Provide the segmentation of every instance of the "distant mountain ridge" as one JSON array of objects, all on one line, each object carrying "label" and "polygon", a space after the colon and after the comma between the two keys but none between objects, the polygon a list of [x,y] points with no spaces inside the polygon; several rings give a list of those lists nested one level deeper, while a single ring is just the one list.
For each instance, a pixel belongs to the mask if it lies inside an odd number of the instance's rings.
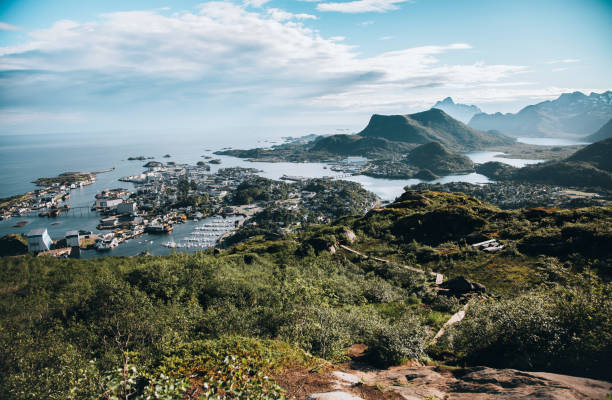
[{"label": "distant mountain ridge", "polygon": [[427,111],[406,115],[391,115],[387,116],[375,114],[371,118],[367,126],[358,135],[364,137],[378,137],[393,141],[420,144],[435,141],[439,142],[449,149],[456,151],[468,151],[494,145],[512,144],[514,140],[498,133],[488,132],[482,132],[472,128],[453,118],[440,109],[433,108]]},{"label": "distant mountain ridge", "polygon": [[455,103],[451,97],[446,97],[444,100],[436,102],[436,104],[432,108],[440,109],[452,117],[460,121],[465,124],[467,124],[475,114],[482,113],[482,110],[478,107],[474,105],[470,105]]},{"label": "distant mountain ridge", "polygon": [[612,137],[612,119],[611,119],[596,132],[586,137],[585,139],[590,142],[595,142],[610,138]]},{"label": "distant mountain ridge", "polygon": [[595,131],[607,122],[612,116],[612,90],[601,93],[592,93],[588,96],[581,92],[565,93],[555,100],[542,102],[525,107],[515,114],[509,113],[505,114],[499,113],[492,114],[480,113],[473,116],[468,125],[478,130],[497,130],[509,135],[518,137],[522,136],[535,137],[583,136]]}]

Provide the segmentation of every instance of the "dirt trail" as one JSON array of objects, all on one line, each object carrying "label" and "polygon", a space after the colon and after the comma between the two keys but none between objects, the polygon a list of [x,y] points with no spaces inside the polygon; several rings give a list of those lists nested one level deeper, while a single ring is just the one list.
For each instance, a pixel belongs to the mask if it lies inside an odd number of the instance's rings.
[{"label": "dirt trail", "polygon": [[[381,262],[386,263],[390,263],[390,261],[381,258],[368,256],[360,252],[345,245],[340,244],[340,247],[347,251],[357,255],[365,259],[370,259]],[[436,285],[440,285],[443,281],[444,278],[443,275],[435,272],[429,272],[430,275],[434,277]],[[429,273],[424,271],[416,268],[405,265],[402,265],[403,268],[419,273],[423,273],[423,274]]]},{"label": "dirt trail", "polygon": [[465,316],[467,310],[469,306],[469,303],[466,303],[461,309],[454,314],[447,320],[436,334],[432,340],[430,345],[437,343],[437,341],[444,333],[447,328],[452,325],[461,321]]}]

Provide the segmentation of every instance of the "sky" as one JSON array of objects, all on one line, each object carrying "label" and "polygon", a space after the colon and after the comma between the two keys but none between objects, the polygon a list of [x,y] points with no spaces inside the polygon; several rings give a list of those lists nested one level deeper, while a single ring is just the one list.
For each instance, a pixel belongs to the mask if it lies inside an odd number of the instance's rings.
[{"label": "sky", "polygon": [[0,135],[63,132],[197,131],[204,128],[282,132],[286,134],[325,133],[339,129],[360,130],[372,114],[405,114],[429,109],[437,101],[451,95],[456,102],[479,105],[485,112],[515,112],[527,105],[554,98],[567,91],[600,92],[612,89],[612,0],[240,0],[226,1],[150,0],[146,1],[0,0]]}]

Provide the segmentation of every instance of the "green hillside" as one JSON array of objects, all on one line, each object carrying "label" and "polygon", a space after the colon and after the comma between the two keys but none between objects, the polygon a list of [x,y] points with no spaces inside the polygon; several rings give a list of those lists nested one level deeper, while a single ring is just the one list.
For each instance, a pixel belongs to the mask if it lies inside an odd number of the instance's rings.
[{"label": "green hillside", "polygon": [[453,172],[457,172],[472,171],[474,166],[473,162],[466,156],[456,153],[452,153],[447,150],[439,142],[430,142],[414,149],[406,157],[405,162],[418,167],[422,169],[426,169],[439,174],[447,174]]},{"label": "green hillside", "polygon": [[435,108],[423,112],[407,115],[392,115],[388,116],[378,115],[373,115],[365,129],[357,134],[364,137],[379,137],[394,141],[421,144],[433,141],[438,141],[449,149],[455,151],[466,151],[483,148],[489,146],[511,144],[514,140],[499,134],[478,131],[454,119],[443,111]]},{"label": "green hillside", "polygon": [[612,138],[588,145],[566,159],[530,165],[520,168],[515,168],[503,165],[497,162],[489,162],[476,167],[476,171],[496,180],[512,180],[522,182],[543,183],[564,186],[587,188],[600,188],[606,190],[612,189]]},{"label": "green hillside", "polygon": [[[187,393],[210,393],[209,398],[221,398],[220,393],[232,393],[233,398],[284,398],[282,385],[288,372],[303,374],[346,359],[347,348],[354,343],[366,344],[369,363],[382,366],[399,364],[409,359],[473,365],[492,365],[612,378],[612,314],[611,259],[608,245],[612,240],[612,208],[602,207],[568,210],[542,209],[505,211],[461,194],[409,191],[387,207],[374,209],[362,216],[346,216],[328,225],[320,225],[270,241],[256,237],[228,249],[157,257],[108,257],[91,260],[61,260],[43,257],[3,257],[0,267],[0,398],[99,399],[102,393],[136,399],[153,398],[184,399]],[[446,281],[459,276],[486,286],[475,294],[445,295],[430,281],[428,270],[443,274]],[[443,323],[470,298],[474,301],[464,320],[432,346],[430,340]],[[470,247],[470,243],[495,237],[505,248],[492,254]],[[511,321],[498,316],[510,315]]]}]

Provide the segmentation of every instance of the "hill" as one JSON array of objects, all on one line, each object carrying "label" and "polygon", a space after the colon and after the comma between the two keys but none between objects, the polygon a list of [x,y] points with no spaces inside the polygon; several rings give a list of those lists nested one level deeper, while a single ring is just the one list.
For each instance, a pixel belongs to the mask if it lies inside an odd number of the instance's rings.
[{"label": "hill", "polygon": [[601,127],[598,131],[590,135],[585,137],[586,140],[590,142],[595,142],[610,138],[612,137],[612,119],[610,119],[606,124]]},{"label": "hill", "polygon": [[515,114],[510,113],[504,114],[500,113],[490,114],[482,113],[474,115],[468,125],[479,130],[497,130],[512,136],[522,136],[537,137],[566,135],[564,136],[578,135],[583,136],[598,129],[612,117],[612,90],[600,94],[592,93],[588,96],[580,92],[565,93],[555,100],[546,101],[525,107]]},{"label": "hill", "polygon": [[365,129],[357,135],[364,137],[376,137],[398,142],[421,144],[434,141],[438,141],[446,147],[454,151],[468,151],[494,145],[512,144],[513,140],[500,134],[483,132],[474,129],[456,120],[441,110],[434,108],[427,111],[408,115],[392,115],[388,116],[378,115],[373,115]]},{"label": "hill", "polygon": [[[608,245],[612,239],[612,211],[609,206],[569,210],[547,209],[503,210],[463,194],[409,190],[387,207],[372,209],[364,215],[349,215],[329,224],[314,224],[271,241],[256,237],[230,248],[164,256],[106,257],[93,260],[26,256],[0,259],[0,377],[0,399],[42,399],[159,398],[178,400],[193,397],[262,399],[305,398],[312,393],[312,381],[329,375],[330,370],[347,366],[348,352],[360,347],[366,372],[396,375],[393,382],[377,381],[351,385],[362,399],[395,399],[386,391],[366,392],[377,387],[410,387],[424,380],[412,370],[386,367],[431,358],[437,366],[431,377],[454,373],[465,383],[448,376],[453,393],[463,393],[467,399],[484,389],[505,394],[537,392],[539,397],[562,398],[569,389],[552,396],[524,373],[469,367],[482,366],[568,373],[612,379],[612,286]],[[470,244],[493,237],[505,247],[492,252],[480,250]],[[436,332],[460,310],[466,316],[433,342]],[[440,285],[430,281],[433,272],[446,280]]]},{"label": "hill", "polygon": [[364,156],[373,157],[390,153],[400,152],[414,147],[405,143],[396,143],[384,138],[374,137],[362,137],[357,135],[337,134],[339,135],[325,136],[321,137],[315,140],[310,150],[312,152],[325,152],[337,155],[354,156]]},{"label": "hill", "polygon": [[448,97],[443,100],[437,102],[432,108],[440,109],[452,117],[462,122],[463,123],[467,124],[474,115],[483,112],[480,108],[474,105],[470,105],[455,103],[451,97]]},{"label": "hill", "polygon": [[451,153],[438,142],[429,142],[414,149],[409,153],[405,160],[409,164],[416,166],[423,170],[428,170],[434,173],[441,174],[446,174],[452,172],[456,172],[469,171],[473,170],[474,164],[469,158],[463,155],[455,153]]},{"label": "hill", "polygon": [[504,166],[496,162],[485,163],[476,167],[477,172],[481,173],[492,179],[501,180],[509,180],[577,187],[612,189],[612,138],[588,145],[564,160],[552,161],[539,164],[528,165],[522,168],[515,168]]},{"label": "hill", "polygon": [[0,257],[9,256],[13,256],[17,255],[26,254],[28,249],[27,244],[26,238],[21,235],[15,234],[8,234],[0,238]]},{"label": "hill", "polygon": [[612,137],[592,144],[578,151],[565,160],[569,162],[582,162],[590,164],[597,168],[608,172],[612,172]]}]

